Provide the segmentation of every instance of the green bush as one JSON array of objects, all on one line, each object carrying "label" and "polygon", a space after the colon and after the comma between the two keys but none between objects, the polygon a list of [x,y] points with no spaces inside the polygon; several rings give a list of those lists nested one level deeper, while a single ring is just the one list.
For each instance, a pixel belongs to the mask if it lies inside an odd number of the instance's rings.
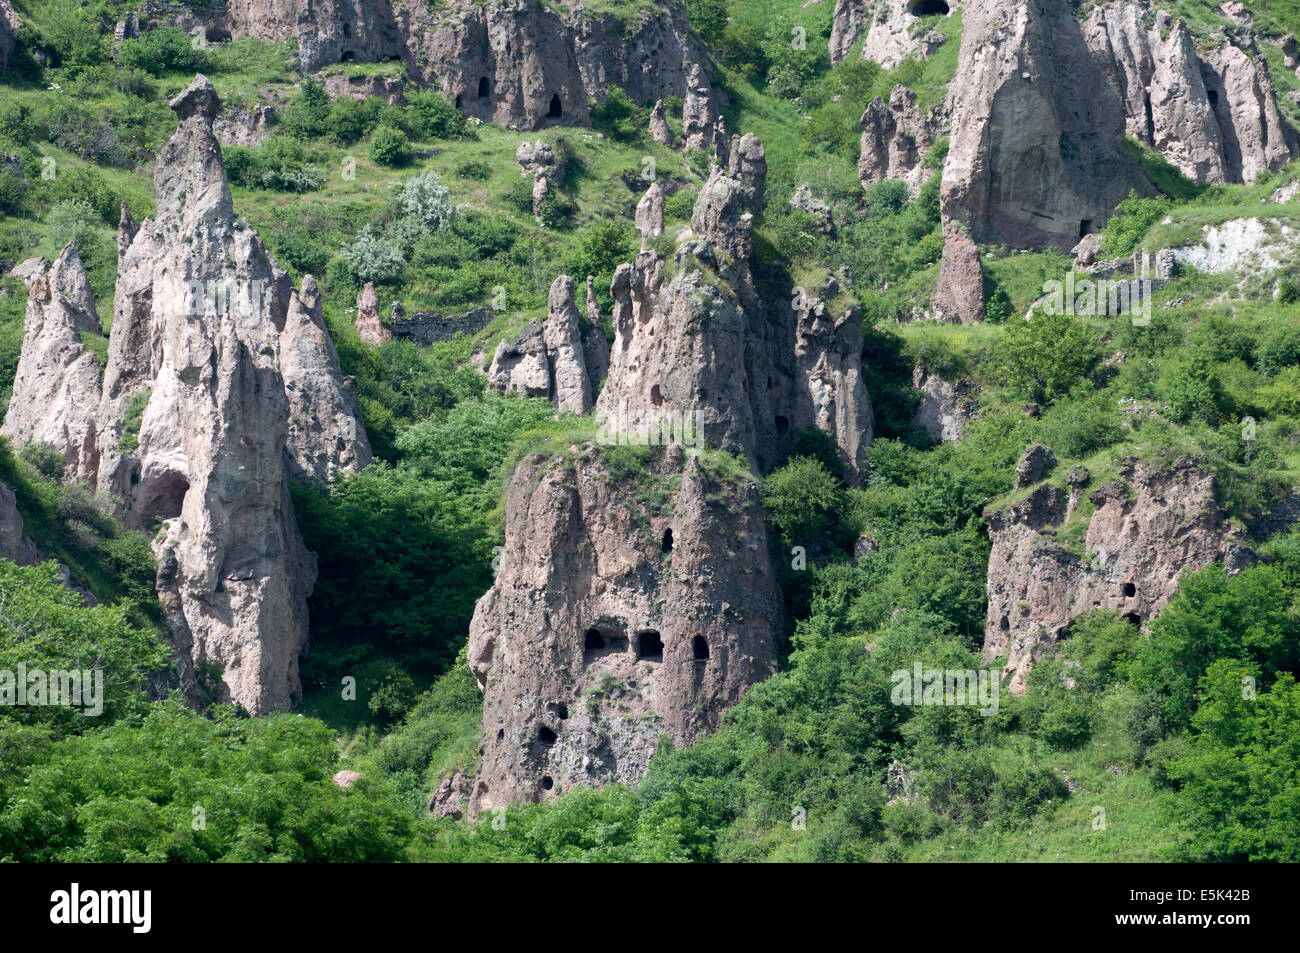
[{"label": "green bush", "polygon": [[806,545],[830,529],[845,506],[844,491],[837,477],[819,460],[809,457],[796,456],[770,474],[764,481],[763,490],[765,505],[787,542]]},{"label": "green bush", "polygon": [[190,36],[175,27],[160,24],[139,37],[124,39],[117,55],[118,64],[128,68],[138,69],[158,77],[170,72],[197,73],[207,69],[207,56],[203,50],[195,49]]},{"label": "green bush", "polygon": [[406,134],[394,126],[381,126],[376,129],[371,138],[369,149],[370,158],[379,164],[391,167],[403,166],[409,163],[411,154]]}]

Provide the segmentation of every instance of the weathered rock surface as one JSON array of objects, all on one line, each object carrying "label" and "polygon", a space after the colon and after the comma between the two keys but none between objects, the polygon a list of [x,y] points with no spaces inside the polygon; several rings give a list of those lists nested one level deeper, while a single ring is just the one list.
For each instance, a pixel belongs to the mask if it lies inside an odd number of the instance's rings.
[{"label": "weathered rock surface", "polygon": [[862,56],[878,63],[886,69],[892,69],[908,58],[925,59],[946,40],[943,34],[918,28],[917,17],[948,13],[962,7],[960,0],[937,2],[933,0],[878,0],[874,4],[868,0],[837,0],[833,16],[829,50],[832,65],[840,63],[865,32]]},{"label": "weathered rock surface", "polygon": [[739,182],[744,193],[746,207],[753,214],[762,214],[765,202],[767,167],[764,146],[760,139],[751,132],[741,136],[733,136],[730,143],[728,161],[728,173],[731,178]]},{"label": "weathered rock surface", "polygon": [[682,117],[683,129],[683,148],[687,150],[712,151],[718,154],[720,162],[725,164],[728,145],[725,138],[725,129],[721,115],[720,91],[714,89],[698,60],[687,69]]},{"label": "weathered rock surface", "polygon": [[637,204],[634,217],[635,225],[642,238],[642,248],[646,248],[649,240],[663,234],[664,224],[665,190],[661,182],[655,180],[647,190]]},{"label": "weathered rock surface", "polygon": [[1121,479],[1095,489],[1090,498],[1095,508],[1086,531],[1083,554],[1071,551],[1054,534],[1066,520],[1070,499],[1065,490],[1044,482],[1018,503],[985,512],[992,544],[987,581],[988,601],[984,656],[988,661],[1006,655],[1012,691],[1023,692],[1028,671],[1040,656],[1067,633],[1071,620],[1093,609],[1117,610],[1139,624],[1156,616],[1175,595],[1180,576],[1218,561],[1239,568],[1250,557],[1238,532],[1224,523],[1216,500],[1214,477],[1201,465],[1184,459],[1167,468],[1129,461],[1121,472]]},{"label": "weathered rock surface", "polygon": [[87,276],[76,248],[69,243],[49,270],[35,277],[29,284],[23,343],[8,410],[0,432],[16,447],[41,442],[50,444],[66,458],[65,474],[75,480],[94,480],[98,465],[96,414],[101,384],[101,369],[97,357],[83,345],[82,334],[103,335]]},{"label": "weathered rock surface", "polygon": [[357,297],[355,327],[360,338],[368,343],[379,345],[391,340],[393,336],[389,328],[384,326],[379,315],[379,301],[373,282],[367,282]]},{"label": "weathered rock surface", "polygon": [[792,425],[795,430],[821,430],[835,437],[843,467],[855,481],[865,469],[865,452],[873,437],[873,413],[865,382],[861,360],[864,342],[861,313],[856,307],[835,319],[822,298],[812,298],[803,308],[797,309],[795,395],[792,411]]},{"label": "weathered rock surface", "polygon": [[1034,444],[1027,448],[1016,466],[1016,478],[1014,486],[1018,489],[1030,487],[1044,479],[1056,465],[1056,459],[1054,453],[1049,448],[1039,444]]},{"label": "weathered rock surface", "polygon": [[356,473],[369,464],[372,456],[357,396],[344,381],[337,352],[327,330],[322,313],[320,292],[312,276],[304,274],[301,290],[291,295],[284,327],[280,335],[280,366],[289,405],[287,449],[290,472],[294,479],[328,481],[341,472]]},{"label": "weathered rock surface", "polygon": [[984,298],[982,265],[979,250],[965,230],[955,223],[949,222],[944,229],[944,247],[938,280],[932,302],[937,317],[941,320],[970,324],[984,320],[986,313],[986,303]]},{"label": "weathered rock surface", "polygon": [[743,455],[760,471],[770,468],[791,445],[798,430],[815,427],[828,430],[841,450],[851,474],[857,474],[861,450],[871,441],[872,413],[860,365],[862,342],[856,322],[829,315],[821,297],[805,292],[772,301],[761,301],[754,287],[748,260],[753,247],[752,218],[743,184],[716,167],[699,193],[691,221],[695,238],[678,245],[672,280],[663,283],[664,262],[653,252],[643,252],[634,264],[619,266],[613,280],[615,340],[608,381],[597,403],[597,420],[634,434],[656,433],[687,420],[697,427],[706,446]]},{"label": "weathered rock surface", "polygon": [[539,140],[535,142],[523,141],[516,150],[516,159],[521,166],[521,176],[533,178],[532,199],[532,210],[539,223],[543,206],[552,189],[564,176],[564,169],[559,163],[551,146],[546,142]]},{"label": "weathered rock surface", "polygon": [[963,5],[964,31],[953,98],[952,135],[944,172],[942,201],[945,218],[965,223],[975,242],[1004,244],[1016,248],[1072,248],[1083,235],[1104,225],[1112,210],[1132,189],[1148,195],[1152,189],[1135,161],[1120,151],[1126,124],[1119,94],[1094,59],[1068,0],[1025,0],[1009,8],[996,0],[971,0]]},{"label": "weathered rock surface", "polygon": [[501,392],[517,392],[527,396],[552,400],[559,410],[580,415],[587,413],[594,407],[595,397],[608,366],[608,345],[602,329],[580,315],[574,299],[574,283],[571,277],[562,274],[553,282],[548,295],[548,314],[544,322],[532,321],[511,341],[502,340],[498,345],[488,371],[489,382]]},{"label": "weathered rock surface", "polygon": [[774,669],[774,637],[784,613],[769,562],[759,491],[752,481],[732,482],[678,447],[665,448],[644,478],[676,487],[662,507],[649,511],[636,501],[635,489],[610,476],[595,449],[575,450],[576,456],[531,457],[512,475],[507,492],[506,552],[496,584],[478,603],[470,631],[469,662],[485,691],[481,771],[471,801],[472,814],[518,801],[540,801],[580,785],[633,784],[641,777],[662,733],[683,746],[717,725],[721,712]]},{"label": "weathered rock surface", "polygon": [[923,428],[934,441],[948,443],[955,442],[965,436],[969,423],[978,416],[974,385],[968,381],[951,382],[939,375],[928,371],[924,365],[918,363],[913,370],[913,388],[920,392],[921,398],[913,419],[915,424]]},{"label": "weathered rock surface", "polygon": [[666,111],[664,102],[662,98],[656,101],[652,109],[648,128],[652,140],[671,147],[674,142],[674,135],[667,121]]},{"label": "weathered rock surface", "polygon": [[148,19],[170,21],[188,32],[200,27],[210,39],[249,36],[272,41],[297,40],[300,70],[311,74],[335,63],[401,61],[414,82],[441,89],[465,114],[502,125],[533,129],[559,122],[584,125],[589,122],[587,99],[603,100],[609,85],[617,85],[642,106],[669,95],[683,95],[685,63],[705,61],[708,55],[688,27],[684,6],[676,1],[642,11],[629,23],[618,12],[598,13],[581,4],[543,5],[523,0],[500,0],[489,4],[468,0],[432,5],[425,0],[270,0],[266,3],[230,0],[198,13],[180,6]]},{"label": "weathered rock surface", "polygon": [[793,194],[790,200],[790,205],[813,216],[817,221],[819,231],[823,234],[833,237],[836,231],[831,207],[825,202],[818,199],[814,196],[810,187],[806,184],[798,187]]},{"label": "weathered rock surface", "polygon": [[915,92],[899,84],[892,92],[888,103],[878,97],[867,106],[860,120],[862,131],[858,169],[860,182],[865,190],[884,180],[894,179],[906,181],[914,194],[934,172],[924,166],[924,159],[938,140],[948,134],[949,120],[947,101],[923,113],[918,105]]},{"label": "weathered rock surface", "polygon": [[1220,33],[1223,42],[1214,49],[1200,50],[1185,23],[1177,19],[1165,32],[1153,21],[1150,5],[1132,0],[1095,6],[1084,24],[1085,38],[1100,66],[1122,97],[1128,133],[1154,147],[1192,179],[1203,182],[1252,182],[1264,170],[1277,169],[1297,153],[1296,136],[1277,108],[1276,93],[1266,64],[1254,49]]},{"label": "weathered rock surface", "polygon": [[10,0],[0,0],[0,73],[6,71],[16,46],[17,38],[16,34],[22,26],[21,20],[14,9]]}]

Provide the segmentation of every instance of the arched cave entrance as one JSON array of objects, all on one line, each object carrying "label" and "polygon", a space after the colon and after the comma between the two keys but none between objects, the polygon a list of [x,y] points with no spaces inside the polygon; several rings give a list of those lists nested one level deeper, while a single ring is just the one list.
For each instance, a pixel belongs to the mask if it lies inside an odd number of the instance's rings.
[{"label": "arched cave entrance", "polygon": [[907,12],[916,17],[921,17],[935,15],[947,15],[950,11],[949,4],[943,0],[911,0],[907,7]]},{"label": "arched cave entrance", "polygon": [[663,553],[672,553],[674,539],[673,536],[673,532],[671,528],[667,528],[663,535],[661,548]]},{"label": "arched cave entrance", "polygon": [[563,110],[561,101],[558,95],[553,95],[551,99],[548,111],[548,118],[556,120],[561,119],[563,115]]},{"label": "arched cave entrance", "polygon": [[477,94],[479,99],[486,99],[490,97],[490,80],[485,76],[480,78],[478,85],[478,90]]}]

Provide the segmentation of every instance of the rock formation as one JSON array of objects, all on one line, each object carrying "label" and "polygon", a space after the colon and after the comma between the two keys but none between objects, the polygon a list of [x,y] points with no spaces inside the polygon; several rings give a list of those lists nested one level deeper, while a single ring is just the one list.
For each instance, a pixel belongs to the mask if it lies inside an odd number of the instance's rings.
[{"label": "rock formation", "polygon": [[[819,427],[829,432],[843,453],[846,472],[856,476],[871,433],[871,411],[861,366],[863,337],[856,312],[834,321],[827,303],[839,289],[831,283],[818,297],[764,303],[750,275],[753,209],[763,198],[716,165],[695,203],[691,232],[679,245],[668,281],[663,256],[650,247],[616,270],[611,284],[616,338],[608,378],[596,402],[597,443],[526,459],[509,480],[504,562],[493,588],[479,601],[471,627],[469,660],[485,693],[481,769],[470,799],[470,814],[521,800],[538,801],[582,784],[633,783],[641,777],[662,733],[683,745],[716,725],[722,711],[773,668],[775,635],[784,621],[779,593],[770,565],[758,489],[752,478],[719,468],[711,449],[740,453],[761,473],[792,448],[798,429]],[[534,323],[513,345],[502,344],[491,366],[494,382],[556,394],[558,336],[574,353],[572,283],[563,277],[553,284],[546,329]],[[609,467],[604,444],[662,446],[641,459],[635,475]],[[463,780],[435,792],[429,808],[443,813],[458,810]],[[763,151],[737,143],[751,187],[762,181],[752,160]]]},{"label": "rock formation", "polygon": [[[139,244],[150,251],[152,278],[149,342],[152,374],[139,424],[138,444],[118,468],[130,471],[125,517],[136,526],[161,518],[164,526],[156,542],[159,596],[186,676],[202,663],[214,663],[221,671],[222,695],[255,714],[289,707],[302,697],[297,666],[307,637],[306,601],[315,577],[314,559],[304,548],[293,515],[285,460],[289,408],[278,358],[290,297],[287,276],[273,264],[255,233],[235,217],[212,124],[220,105],[210,82],[201,76],[172,102],[180,128],[160,153],[156,178],[158,218],[142,227],[126,256]],[[139,340],[133,327],[114,324],[112,335],[125,340]],[[132,354],[132,369],[143,362]]]},{"label": "rock formation", "polygon": [[501,392],[517,392],[527,396],[552,400],[559,410],[581,415],[591,411],[608,367],[608,345],[602,328],[581,316],[574,299],[574,283],[571,277],[562,274],[553,282],[548,295],[548,313],[544,322],[532,321],[511,341],[502,340],[498,345],[488,371],[489,382]]},{"label": "rock formation", "polygon": [[924,161],[931,148],[948,132],[949,117],[945,102],[922,114],[915,93],[907,87],[899,85],[892,92],[888,103],[879,97],[869,103],[860,120],[862,130],[858,168],[860,181],[864,190],[888,178],[906,181],[914,194],[935,171],[925,168]]},{"label": "rock formation", "polygon": [[727,145],[721,111],[721,104],[715,101],[721,94],[712,87],[705,72],[698,61],[692,64],[687,72],[682,118],[683,128],[683,148],[687,150],[712,151],[719,155],[719,161],[725,164]]},{"label": "rock formation", "polygon": [[291,475],[294,479],[327,481],[340,472],[357,473],[371,462],[371,452],[356,395],[344,381],[337,352],[327,330],[321,310],[321,296],[313,276],[304,275],[301,290],[291,295],[284,326],[280,334],[280,368],[289,405],[288,427],[286,448]]},{"label": "rock formation", "polygon": [[358,296],[356,306],[355,329],[362,340],[372,344],[379,345],[393,339],[391,331],[383,325],[379,315],[379,301],[373,282],[367,282]]},{"label": "rock formation", "polygon": [[674,142],[674,137],[671,129],[667,121],[664,100],[659,98],[654,104],[649,121],[649,131],[652,140],[671,147]]},{"label": "rock formation", "polygon": [[836,233],[831,206],[815,197],[810,187],[805,184],[798,187],[792,195],[790,201],[791,206],[812,216],[817,220],[817,227],[821,233],[830,237],[834,237]]},{"label": "rock formation", "polygon": [[100,332],[83,267],[70,245],[51,269],[32,281],[26,340],[5,432],[17,443],[61,438],[73,475],[116,500],[124,523],[141,529],[161,523],[153,543],[158,562],[157,588],[187,691],[218,674],[220,696],[255,714],[289,707],[302,696],[297,665],[307,638],[306,600],[315,578],[314,557],[303,548],[288,493],[291,473],[314,478],[365,465],[370,453],[354,396],[344,383],[319,310],[319,293],[309,276],[298,295],[247,224],[236,219],[213,125],[220,105],[211,83],[201,76],[172,102],[179,127],[159,155],[155,177],[157,218],[137,225],[124,206],[119,231],[119,271],[102,388],[97,359],[81,345],[80,335]]},{"label": "rock formation", "polygon": [[1238,568],[1249,558],[1241,535],[1221,520],[1212,473],[1194,461],[1183,460],[1167,466],[1128,460],[1118,478],[1095,489],[1088,499],[1094,505],[1080,554],[1060,541],[1060,531],[1087,481],[1086,471],[1071,470],[1069,491],[1043,482],[1017,503],[985,511],[992,545],[987,579],[988,603],[984,656],[989,660],[1006,656],[1012,691],[1023,692],[1027,675],[1035,660],[1067,633],[1072,619],[1093,609],[1117,610],[1137,624],[1156,616],[1175,594],[1180,576],[1218,561]]},{"label": "rock formation", "polygon": [[936,316],[941,320],[970,324],[984,320],[986,313],[986,304],[984,299],[982,266],[979,250],[964,229],[950,221],[944,228],[944,251],[941,259],[939,276],[932,303]]},{"label": "rock formation", "polygon": [[9,407],[0,432],[16,446],[39,442],[48,443],[66,458],[66,475],[75,480],[94,479],[98,465],[96,416],[101,384],[101,369],[97,357],[83,344],[82,335],[103,335],[87,276],[76,248],[69,243],[49,270],[37,276],[30,282],[22,348]]},{"label": "rock formation", "polygon": [[908,58],[925,59],[947,39],[941,33],[919,29],[916,21],[918,17],[949,13],[962,7],[960,0],[879,0],[874,4],[864,0],[837,0],[833,16],[829,49],[832,66],[842,62],[865,32],[866,36],[861,57],[877,62],[886,69],[892,69]]},{"label": "rock formation", "polygon": [[964,29],[954,94],[951,143],[944,171],[942,204],[945,218],[963,222],[976,242],[1004,244],[1016,248],[1072,248],[1082,236],[1104,225],[1112,210],[1132,189],[1148,195],[1152,189],[1138,165],[1120,150],[1126,125],[1119,94],[1095,61],[1068,0],[1025,0],[1009,8],[996,0],[971,0],[963,5]]},{"label": "rock formation", "polygon": [[912,386],[921,395],[913,420],[914,424],[922,428],[936,442],[953,443],[965,436],[970,421],[978,416],[974,384],[966,379],[951,383],[939,375],[928,371],[925,365],[919,363],[914,367]]},{"label": "rock formation", "polygon": [[497,583],[478,603],[470,631],[469,661],[484,691],[482,765],[470,806],[472,814],[517,801],[538,801],[582,785],[636,783],[664,733],[682,746],[716,726],[722,711],[736,702],[747,687],[774,671],[773,635],[784,613],[769,561],[760,497],[754,481],[734,481],[677,447],[668,447],[637,481],[669,489],[664,505],[651,509],[636,501],[636,489],[607,469],[596,447],[551,457],[531,457],[516,470],[506,491],[506,549]]},{"label": "rock formation", "polygon": [[21,20],[14,9],[10,0],[0,0],[0,73],[5,72],[16,47],[17,40],[16,35],[22,25]]},{"label": "rock formation", "polygon": [[1282,117],[1266,62],[1254,50],[1220,34],[1223,42],[1203,53],[1183,21],[1153,22],[1148,5],[1133,0],[1095,6],[1084,25],[1086,41],[1123,100],[1127,133],[1152,146],[1191,178],[1201,182],[1252,182],[1262,171],[1276,169],[1297,154],[1296,135]]},{"label": "rock formation", "polygon": [[532,211],[540,224],[542,209],[553,185],[558,183],[564,177],[564,169],[559,163],[551,146],[546,142],[539,140],[535,142],[523,141],[516,150],[516,159],[521,166],[521,176],[533,178],[532,197]]},{"label": "rock formation", "polygon": [[665,191],[661,182],[655,180],[647,190],[637,204],[634,217],[635,225],[642,238],[642,249],[647,248],[650,240],[662,235],[664,228]]},{"label": "rock formation", "polygon": [[476,0],[454,0],[433,6],[425,0],[271,0],[265,3],[230,0],[196,10],[169,4],[156,13],[146,10],[149,25],[164,20],[190,32],[201,29],[210,40],[248,36],[275,42],[296,39],[300,70],[311,74],[336,63],[401,61],[412,81],[442,90],[465,114],[484,120],[531,130],[559,122],[588,125],[588,99],[603,100],[610,85],[620,86],[637,104],[648,105],[663,97],[683,95],[686,63],[705,61],[708,55],[689,28],[684,6],[677,0],[641,11],[630,23],[618,11],[596,12],[579,3],[546,6],[524,0],[501,0],[487,5]]},{"label": "rock formation", "polygon": [[765,202],[767,167],[764,145],[754,133],[747,133],[743,136],[733,136],[730,143],[728,161],[728,175],[740,184],[744,194],[746,206],[752,214],[761,214]]}]

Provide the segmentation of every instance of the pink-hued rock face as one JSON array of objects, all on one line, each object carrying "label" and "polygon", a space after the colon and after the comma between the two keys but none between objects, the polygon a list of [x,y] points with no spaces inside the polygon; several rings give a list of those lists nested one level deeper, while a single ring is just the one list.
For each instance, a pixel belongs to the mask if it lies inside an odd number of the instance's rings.
[{"label": "pink-hued rock face", "polygon": [[1228,38],[1213,50],[1199,50],[1184,22],[1151,17],[1149,6],[1130,0],[1097,6],[1084,24],[1085,38],[1099,64],[1121,94],[1128,133],[1155,148],[1189,177],[1200,182],[1252,182],[1262,171],[1279,168],[1297,153],[1295,134],[1282,118],[1267,65],[1256,51]]},{"label": "pink-hued rock face", "polygon": [[156,175],[157,218],[137,225],[124,207],[118,236],[119,268],[107,361],[101,381],[98,361],[81,343],[81,334],[100,332],[88,281],[75,250],[69,245],[51,269],[31,282],[27,332],[5,433],[18,444],[48,439],[68,455],[70,474],[120,502],[123,521],[136,528],[162,523],[153,545],[159,562],[157,589],[172,634],[186,690],[195,690],[199,665],[215,664],[220,670],[220,695],[255,714],[289,707],[301,697],[297,663],[307,641],[306,601],[315,580],[315,560],[302,544],[289,497],[289,478],[319,479],[364,466],[371,455],[355,397],[345,384],[320,312],[319,293],[309,275],[297,294],[248,225],[236,219],[212,123],[221,106],[211,82],[200,76],[171,103],[180,125],[159,156]]},{"label": "pink-hued rock face", "polygon": [[74,480],[94,480],[98,465],[96,413],[101,385],[101,371],[98,359],[82,343],[82,334],[102,334],[86,272],[76,248],[69,243],[49,270],[36,275],[29,285],[23,344],[10,403],[0,432],[16,446],[47,442],[66,458],[65,475]]},{"label": "pink-hued rock face", "polygon": [[943,176],[943,215],[965,224],[975,242],[1004,244],[1015,248],[1072,248],[1083,234],[1104,224],[1114,207],[1134,189],[1145,195],[1153,191],[1137,164],[1121,151],[1125,119],[1119,94],[1094,59],[1068,0],[1025,0],[1010,6],[995,0],[971,0],[963,6],[963,37],[952,101],[951,142]]},{"label": "pink-hued rock face", "polygon": [[933,298],[933,308],[940,319],[966,324],[982,321],[986,315],[981,258],[978,249],[965,230],[950,222],[944,230],[944,249],[941,261],[939,278]]},{"label": "pink-hued rock face", "polygon": [[1093,609],[1117,610],[1140,624],[1158,615],[1176,593],[1180,576],[1219,561],[1237,569],[1250,558],[1243,538],[1222,522],[1211,473],[1192,461],[1179,461],[1166,469],[1129,460],[1118,479],[1094,489],[1087,499],[1095,506],[1086,531],[1083,556],[1069,550],[1051,535],[1083,500],[1088,477],[1081,467],[1070,472],[1067,490],[1042,482],[1025,498],[1010,506],[986,513],[992,545],[987,578],[988,604],[984,658],[1007,657],[1005,672],[1013,691],[1024,691],[1026,675],[1038,657],[1064,636],[1072,619]]},{"label": "pink-hued rock face", "polygon": [[592,447],[561,456],[530,458],[515,471],[506,493],[506,546],[496,584],[478,603],[471,628],[469,660],[484,692],[483,764],[470,807],[474,813],[520,800],[536,801],[579,785],[633,783],[641,777],[662,733],[685,745],[712,727],[748,686],[772,673],[775,639],[784,613],[771,570],[757,484],[720,475],[689,452],[670,446],[637,477],[637,485],[655,483],[668,492],[663,506],[647,508]]}]

